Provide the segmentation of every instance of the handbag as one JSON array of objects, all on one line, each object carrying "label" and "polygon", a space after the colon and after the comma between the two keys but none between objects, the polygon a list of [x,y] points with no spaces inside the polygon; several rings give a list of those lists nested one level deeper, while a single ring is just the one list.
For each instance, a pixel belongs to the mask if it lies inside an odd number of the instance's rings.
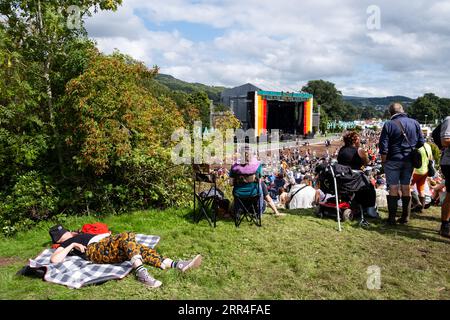
[{"label": "handbag", "polygon": [[424,144],[424,146],[425,152],[427,156],[428,162],[428,176],[430,177],[434,177],[436,173],[436,170],[434,166],[435,165],[435,161],[430,159],[426,148]]},{"label": "handbag", "polygon": [[421,168],[423,163],[422,162],[422,156],[420,152],[417,148],[412,146],[406,134],[403,126],[400,121],[394,121],[400,128],[402,132],[402,133],[410,147],[412,151],[411,152],[411,158],[412,166],[417,169]]}]

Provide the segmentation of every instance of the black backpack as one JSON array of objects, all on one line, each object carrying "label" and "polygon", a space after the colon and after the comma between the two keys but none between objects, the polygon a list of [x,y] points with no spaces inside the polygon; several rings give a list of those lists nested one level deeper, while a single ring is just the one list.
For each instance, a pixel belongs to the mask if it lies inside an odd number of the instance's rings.
[{"label": "black backpack", "polygon": [[443,148],[441,141],[441,128],[442,124],[441,122],[432,132],[432,136],[433,142],[437,145],[440,150],[444,149]]},{"label": "black backpack", "polygon": [[409,145],[411,149],[411,158],[412,166],[417,169],[421,168],[422,166],[422,156],[418,149],[415,146],[411,145],[410,141],[407,135],[402,123],[398,120],[393,120],[393,121],[400,129],[404,137]]}]

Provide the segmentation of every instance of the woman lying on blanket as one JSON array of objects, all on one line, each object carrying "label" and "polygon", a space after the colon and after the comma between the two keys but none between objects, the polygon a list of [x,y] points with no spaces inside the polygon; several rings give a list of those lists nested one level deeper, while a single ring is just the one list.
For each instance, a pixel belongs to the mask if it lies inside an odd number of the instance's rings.
[{"label": "woman lying on blanket", "polygon": [[86,260],[99,264],[112,264],[130,261],[135,272],[137,279],[149,287],[154,288],[159,287],[162,283],[152,277],[144,266],[143,263],[162,269],[174,268],[183,272],[189,269],[200,266],[203,257],[199,255],[188,261],[174,261],[168,258],[162,256],[153,249],[136,242],[134,233],[129,232],[113,235],[109,233],[97,235],[82,233],[71,232],[66,230],[63,226],[59,225],[50,229],[49,233],[54,244],[61,244],[51,256],[50,263],[59,263],[63,262],[67,255],[77,255]]}]

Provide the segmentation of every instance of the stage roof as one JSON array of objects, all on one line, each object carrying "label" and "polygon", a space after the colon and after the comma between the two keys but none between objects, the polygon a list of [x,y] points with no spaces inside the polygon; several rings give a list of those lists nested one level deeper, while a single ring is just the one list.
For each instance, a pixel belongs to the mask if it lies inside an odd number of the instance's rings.
[{"label": "stage roof", "polygon": [[257,91],[258,95],[263,96],[265,99],[270,100],[274,100],[293,101],[304,101],[313,98],[313,95],[308,93],[302,92],[286,92],[270,91],[266,91],[260,90],[262,91]]}]

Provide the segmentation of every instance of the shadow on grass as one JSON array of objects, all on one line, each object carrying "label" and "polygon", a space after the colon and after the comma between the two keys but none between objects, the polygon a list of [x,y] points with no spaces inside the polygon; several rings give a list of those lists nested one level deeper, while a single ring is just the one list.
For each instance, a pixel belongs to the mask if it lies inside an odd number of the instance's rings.
[{"label": "shadow on grass", "polygon": [[426,213],[419,214],[417,213],[413,213],[412,215],[412,219],[422,220],[436,222],[440,222],[440,218],[434,216],[426,215]]},{"label": "shadow on grass", "polygon": [[[434,229],[407,225],[401,225],[391,226],[386,223],[386,221],[381,218],[378,219],[366,217],[366,219],[369,223],[369,227],[360,227],[360,217],[355,217],[355,219],[351,221],[349,225],[354,228],[361,228],[369,232],[376,232],[381,234],[390,236],[391,235],[400,236],[411,239],[431,241],[442,243],[450,243],[449,241],[439,236],[438,229]],[[316,215],[313,209],[294,209],[292,210],[282,210],[283,213],[295,216],[305,216],[317,218],[318,220],[327,219],[334,220],[337,224],[337,219],[330,217],[321,218]],[[424,220],[428,221],[439,222],[439,219],[433,216],[413,214],[411,219]]]},{"label": "shadow on grass", "polygon": [[[398,224],[394,226],[388,225],[386,221],[381,219],[368,219],[370,226],[364,229],[370,232],[376,232],[383,235],[389,235],[399,236],[412,239],[419,240],[423,240],[436,242],[441,243],[450,243],[449,241],[445,239],[440,237],[437,229],[433,229],[427,228],[408,225],[404,225]],[[359,224],[353,224],[352,227],[356,228],[360,228]],[[413,216],[412,219],[416,219]]]},{"label": "shadow on grass", "polygon": [[280,213],[281,212],[289,215],[298,216],[305,216],[316,217],[318,216],[314,213],[314,209],[278,209]]},{"label": "shadow on grass", "polygon": [[[183,217],[185,220],[194,225],[199,225],[197,224],[201,222],[199,221],[205,220],[207,223],[208,221],[204,214],[203,213],[197,213],[198,216],[200,214],[200,218],[197,223],[194,218],[194,211],[192,207]],[[227,224],[234,225],[234,221],[233,217],[228,218],[220,217],[222,216],[218,217],[217,216],[216,222],[218,223],[220,223],[218,222]],[[211,214],[209,211],[209,215],[211,218]]]}]

